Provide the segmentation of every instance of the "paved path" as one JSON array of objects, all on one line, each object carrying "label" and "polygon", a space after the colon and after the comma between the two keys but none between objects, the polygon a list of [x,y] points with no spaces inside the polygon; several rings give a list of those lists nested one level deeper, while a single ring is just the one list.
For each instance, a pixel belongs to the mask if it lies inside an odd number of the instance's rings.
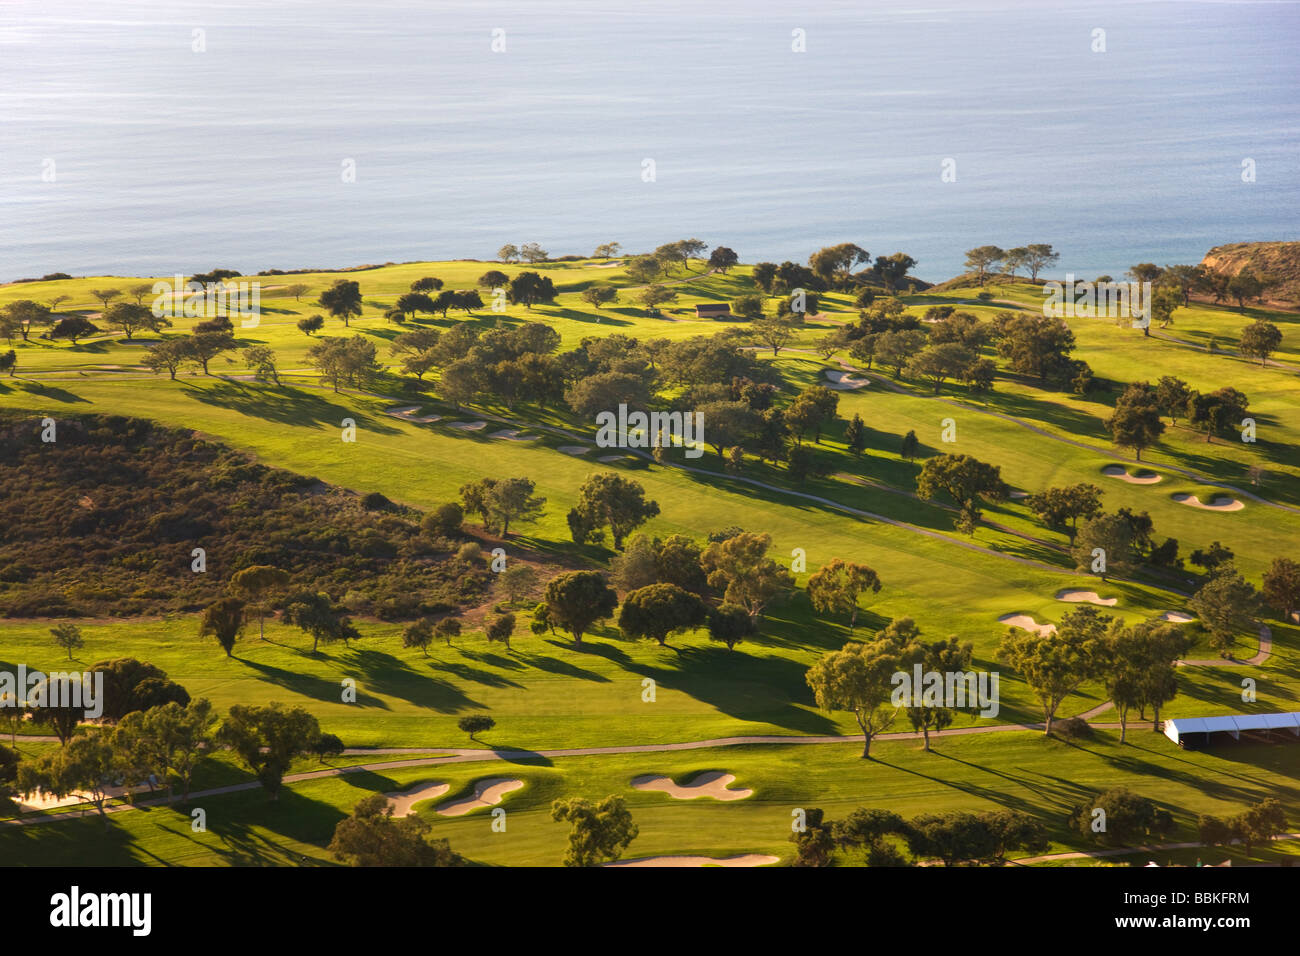
[{"label": "paved path", "polygon": [[[1163,851],[1198,848],[1206,848],[1217,846],[1198,842],[1183,842],[1126,848],[1118,848],[1095,851],[1058,853],[1008,860],[1009,865],[1024,865],[1062,860],[1112,857],[1140,853],[1151,853]],[[1300,839],[1300,833],[1285,833],[1275,836],[1276,840],[1291,840]],[[1233,840],[1232,845],[1241,844],[1241,840]]]}]

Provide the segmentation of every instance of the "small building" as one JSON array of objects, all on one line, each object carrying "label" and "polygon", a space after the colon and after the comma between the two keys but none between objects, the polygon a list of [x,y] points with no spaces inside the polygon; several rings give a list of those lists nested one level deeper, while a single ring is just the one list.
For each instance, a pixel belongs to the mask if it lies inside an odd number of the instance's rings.
[{"label": "small building", "polygon": [[1246,740],[1277,742],[1300,742],[1300,712],[1281,713],[1222,716],[1199,718],[1179,718],[1164,721],[1164,735],[1184,749],[1201,749],[1221,742]]},{"label": "small building", "polygon": [[729,318],[731,315],[728,303],[700,303],[695,306],[697,318],[706,319],[714,319]]}]

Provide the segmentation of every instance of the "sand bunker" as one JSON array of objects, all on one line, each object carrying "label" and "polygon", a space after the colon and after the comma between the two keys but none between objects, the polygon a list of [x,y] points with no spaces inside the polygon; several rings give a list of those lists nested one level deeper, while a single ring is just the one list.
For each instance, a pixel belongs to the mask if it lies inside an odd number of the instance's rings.
[{"label": "sand bunker", "polygon": [[728,789],[728,785],[736,779],[735,775],[719,771],[710,771],[699,774],[689,783],[682,785],[675,784],[670,778],[659,775],[641,775],[631,780],[632,788],[639,790],[661,791],[676,799],[693,799],[699,797],[709,797],[725,801],[743,799],[752,795],[753,791],[749,789]]},{"label": "sand bunker", "polygon": [[1030,493],[1023,491],[1011,491],[1009,494],[1009,498],[1014,499],[1023,499],[1028,497]]},{"label": "sand bunker", "polygon": [[1115,465],[1109,465],[1101,469],[1101,473],[1105,476],[1115,478],[1133,484],[1145,485],[1158,483],[1163,480],[1163,476],[1146,470],[1140,471],[1135,475],[1129,474],[1123,466]]},{"label": "sand bunker", "polygon": [[472,431],[477,431],[486,427],[487,423],[484,421],[478,421],[474,422],[454,422],[448,423],[447,427],[459,430]]},{"label": "sand bunker", "polygon": [[662,856],[641,858],[602,864],[607,867],[753,867],[770,865],[779,862],[779,857],[760,854],[746,854],[729,857],[717,858],[698,856]]},{"label": "sand bunker", "polygon": [[419,416],[415,414],[421,406],[409,406],[407,407],[387,410],[387,414],[391,416],[415,422],[426,423],[436,422],[441,420],[442,416],[438,415]]},{"label": "sand bunker", "polygon": [[480,780],[474,786],[474,795],[445,803],[436,809],[437,814],[445,816],[457,816],[466,814],[476,809],[489,807],[500,803],[505,794],[523,788],[524,782],[518,779],[497,777]]},{"label": "sand bunker", "polygon": [[540,436],[521,436],[519,430],[515,429],[505,429],[490,434],[489,437],[497,439],[520,442],[530,442],[538,440]]},{"label": "sand bunker", "polygon": [[1194,617],[1183,612],[1167,611],[1160,615],[1160,620],[1176,623],[1185,623],[1193,621]]},{"label": "sand bunker", "polygon": [[387,793],[383,794],[388,800],[394,811],[394,816],[401,817],[408,816],[414,805],[423,800],[435,798],[443,795],[450,789],[450,785],[445,783],[431,782],[422,782],[414,785],[406,790]]},{"label": "sand bunker", "polygon": [[856,390],[867,386],[870,382],[865,379],[854,378],[849,372],[826,369],[825,376],[831,383],[828,387],[834,390]]},{"label": "sand bunker", "polygon": [[1213,500],[1208,503],[1202,503],[1196,495],[1176,494],[1171,497],[1176,502],[1204,510],[1221,511],[1239,511],[1245,507],[1243,502],[1224,495],[1216,495]]},{"label": "sand bunker", "polygon": [[631,456],[623,455],[612,455],[608,456],[604,456],[597,459],[600,463],[611,463],[629,460]]},{"label": "sand bunker", "polygon": [[589,447],[568,445],[558,446],[557,450],[567,455],[578,456],[587,454],[590,450]]},{"label": "sand bunker", "polygon": [[1038,624],[1032,616],[1017,614],[1009,614],[998,618],[999,622],[1034,633],[1040,634],[1040,636],[1057,632],[1054,624]]},{"label": "sand bunker", "polygon": [[1057,600],[1073,603],[1089,603],[1102,606],[1115,606],[1118,602],[1118,598],[1101,598],[1095,591],[1074,590],[1067,589],[1058,592],[1055,596]]}]

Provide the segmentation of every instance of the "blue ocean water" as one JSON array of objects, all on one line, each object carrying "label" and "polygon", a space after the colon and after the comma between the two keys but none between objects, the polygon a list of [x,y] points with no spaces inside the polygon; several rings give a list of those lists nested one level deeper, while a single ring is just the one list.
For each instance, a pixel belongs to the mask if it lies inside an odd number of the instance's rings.
[{"label": "blue ocean water", "polygon": [[[491,258],[504,242],[538,241],[554,255],[581,253],[612,239],[635,251],[687,236],[733,247],[744,261],[796,259],[827,243],[852,240],[878,255],[904,250],[920,261],[915,273],[935,281],[961,271],[964,249],[1051,241],[1062,254],[1060,272],[1118,274],[1135,261],[1194,262],[1215,243],[1256,239],[1300,239],[1299,4],[1292,2],[997,2],[950,0],[750,2],[543,0],[525,2],[21,0],[0,4],[0,281],[49,272],[163,274],[227,267],[249,271],[437,258]],[[1255,182],[1242,182],[1242,162],[1254,160]],[[940,178],[948,159],[955,161],[955,182]]]}]

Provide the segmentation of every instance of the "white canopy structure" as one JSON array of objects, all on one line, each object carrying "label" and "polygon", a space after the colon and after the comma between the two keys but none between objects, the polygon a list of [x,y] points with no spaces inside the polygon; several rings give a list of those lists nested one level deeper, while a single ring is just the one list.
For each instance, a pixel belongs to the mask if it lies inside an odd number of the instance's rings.
[{"label": "white canopy structure", "polygon": [[1300,712],[1222,716],[1199,718],[1181,718],[1164,721],[1164,734],[1179,746],[1186,746],[1190,738],[1197,742],[1207,741],[1210,733],[1226,733],[1238,740],[1243,732],[1258,731],[1288,731],[1300,738]]}]

